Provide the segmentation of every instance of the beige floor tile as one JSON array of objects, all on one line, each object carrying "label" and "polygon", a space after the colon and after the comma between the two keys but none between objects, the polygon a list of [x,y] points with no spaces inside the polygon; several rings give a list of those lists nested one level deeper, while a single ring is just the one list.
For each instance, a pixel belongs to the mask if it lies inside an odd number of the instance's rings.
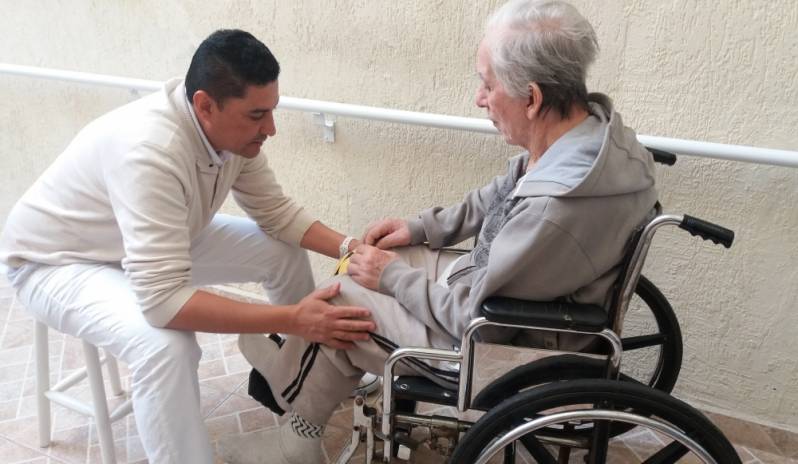
[{"label": "beige floor tile", "polygon": [[16,419],[20,401],[18,400],[12,400],[10,401],[0,402],[0,422],[9,420]]},{"label": "beige floor tile", "polygon": [[205,362],[209,361],[218,360],[223,357],[222,352],[222,348],[221,344],[218,340],[212,341],[212,343],[201,345],[202,355],[201,362]]},{"label": "beige floor tile", "polygon": [[277,425],[277,420],[275,415],[262,406],[254,409],[239,412],[239,420],[241,424],[242,432],[246,433],[273,427]]},{"label": "beige floor tile", "polygon": [[333,414],[328,423],[328,425],[335,427],[351,429],[353,425],[353,409],[350,405],[350,407],[337,409]]},{"label": "beige floor tile", "polygon": [[[0,366],[4,366],[8,364],[15,364],[30,359],[32,351],[32,345],[26,345],[13,348],[0,350]],[[9,380],[3,376],[0,376],[0,383]],[[51,343],[51,349],[56,347]],[[32,327],[31,329],[31,337],[32,335]],[[60,345],[58,347],[60,350]]]},{"label": "beige floor tile", "polygon": [[770,437],[780,452],[779,454],[792,459],[798,460],[798,433],[789,432],[784,430],[767,427],[763,429]]},{"label": "beige floor tile", "polygon": [[210,418],[205,421],[212,442],[213,441],[217,441],[223,436],[233,434],[240,434],[241,432],[237,415],[235,413],[230,415]]},{"label": "beige floor tile", "polygon": [[249,373],[252,368],[251,364],[245,359],[243,355],[239,354],[227,356],[225,358],[225,363],[228,374],[243,373]]},{"label": "beige floor tile", "polygon": [[798,464],[798,460],[793,459],[777,454],[770,453],[763,451],[753,449],[749,451],[755,456],[762,464]]},{"label": "beige floor tile", "polygon": [[46,460],[46,456],[43,454],[29,447],[23,446],[10,440],[0,437],[0,459],[4,463],[11,464],[35,462],[39,459],[40,463],[42,459]]},{"label": "beige floor tile", "polygon": [[3,337],[0,343],[0,349],[4,350],[26,346],[31,346],[33,342],[32,331],[33,324],[29,321],[17,321],[7,323]]},{"label": "beige floor tile", "polygon": [[[246,393],[246,380],[248,379],[249,371],[245,372],[242,372],[206,379],[200,381],[202,388],[212,388],[219,391],[240,393],[243,396],[248,396]],[[243,383],[243,392],[241,389]]]},{"label": "beige floor tile", "polygon": [[207,361],[200,362],[198,370],[198,375],[200,380],[217,377],[223,376],[227,374],[224,361],[221,359],[217,359],[205,362]]},{"label": "beige floor tile", "polygon": [[229,392],[221,391],[214,388],[207,387],[205,388],[200,388],[200,397],[201,413],[205,418],[224,401],[230,394]]},{"label": "beige floor tile", "polygon": [[707,417],[722,431],[731,442],[750,448],[764,451],[770,453],[779,454],[780,452],[771,436],[763,426],[743,421],[719,414],[707,413]]},{"label": "beige floor tile", "polygon": [[201,332],[197,332],[196,335],[197,341],[200,346],[204,346],[216,343],[218,343],[220,339],[218,334],[212,333]]},{"label": "beige floor tile", "polygon": [[[114,450],[116,459],[118,464],[127,462],[126,439],[114,440]],[[98,444],[94,444],[89,447],[88,456],[85,462],[88,464],[102,464],[102,456],[100,447]]]},{"label": "beige floor tile", "polygon": [[0,436],[11,440],[17,443],[35,448],[38,448],[38,423],[36,418],[23,418],[0,422]]},{"label": "beige floor tile", "polygon": [[235,339],[230,339],[222,341],[220,345],[222,352],[225,357],[232,356],[240,354],[240,350],[239,350],[237,342],[237,338]]},{"label": "beige floor tile", "polygon": [[20,380],[16,381],[13,381],[0,384],[0,402],[5,402],[19,399],[23,388],[24,380]]},{"label": "beige floor tile", "polygon": [[226,398],[213,410],[205,417],[215,417],[222,416],[248,410],[259,409],[265,409],[255,400],[237,395],[230,395]]},{"label": "beige floor tile", "polygon": [[50,446],[43,450],[47,455],[71,463],[80,464],[84,464],[87,459],[88,451],[89,425],[72,429],[59,431],[54,432]]},{"label": "beige floor tile", "polygon": [[[115,422],[111,424],[113,438],[115,441],[120,440],[125,440],[128,435],[127,425],[124,420],[120,420]],[[96,428],[93,419],[90,423],[89,434],[89,445],[95,445],[99,444],[99,436]]]},{"label": "beige floor tile", "polygon": [[751,464],[755,463],[759,464],[757,459],[747,448],[738,445],[734,445],[735,451],[737,452],[738,456],[743,464]]},{"label": "beige floor tile", "polygon": [[[332,426],[326,428],[324,434],[322,442],[325,453],[332,462],[339,456],[351,439],[352,433],[351,429],[348,429]],[[359,450],[362,454],[362,450]]]}]

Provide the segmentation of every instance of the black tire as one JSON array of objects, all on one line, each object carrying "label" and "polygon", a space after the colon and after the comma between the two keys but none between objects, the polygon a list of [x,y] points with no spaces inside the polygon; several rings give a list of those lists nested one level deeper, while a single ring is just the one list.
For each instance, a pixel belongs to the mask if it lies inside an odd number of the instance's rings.
[{"label": "black tire", "polygon": [[[649,387],[629,382],[598,379],[585,379],[547,384],[521,393],[492,409],[476,422],[461,439],[451,458],[450,463],[464,464],[476,462],[481,453],[497,438],[531,418],[538,417],[553,409],[589,404],[599,404],[600,408],[626,412],[666,422],[694,440],[720,464],[740,464],[740,460],[733,447],[719,429],[695,408],[673,397]],[[531,433],[520,440],[539,462],[557,462],[555,458]],[[664,454],[680,451],[677,442],[665,446],[656,453]],[[677,458],[672,458],[656,462],[675,462]],[[546,432],[550,435],[551,428],[546,428]],[[611,456],[606,462],[614,462]],[[538,456],[533,453],[544,453]]]},{"label": "black tire", "polygon": [[[635,299],[633,300],[625,319],[625,327],[622,332],[623,356],[621,371],[628,376],[640,382],[661,391],[670,393],[676,383],[681,367],[683,351],[683,342],[679,323],[672,307],[660,290],[642,274],[635,289],[635,296],[640,299],[653,317],[656,324],[656,330],[645,333],[636,333],[630,334],[629,320],[633,315]],[[650,371],[645,373],[642,379],[630,372],[629,368],[624,368],[637,353],[644,350],[657,350],[656,358]]]},{"label": "black tire", "polygon": [[[621,340],[624,346],[621,368],[621,379],[640,383],[667,393],[671,392],[678,378],[681,366],[683,349],[681,332],[678,320],[669,302],[651,281],[641,275],[626,318],[646,319],[649,327],[626,327]],[[516,367],[484,387],[473,400],[473,408],[487,410],[523,390],[551,382],[584,378],[606,378],[604,363],[572,355],[565,355],[554,358],[544,358],[529,364]],[[646,364],[645,369],[634,371],[627,368],[635,362]],[[624,429],[618,428],[616,433],[622,433]]]}]

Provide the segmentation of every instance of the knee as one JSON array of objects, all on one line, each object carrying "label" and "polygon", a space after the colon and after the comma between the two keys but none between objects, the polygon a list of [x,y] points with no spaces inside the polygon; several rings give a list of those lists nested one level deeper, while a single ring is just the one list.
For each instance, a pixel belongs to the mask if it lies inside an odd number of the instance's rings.
[{"label": "knee", "polygon": [[329,300],[330,303],[337,306],[342,306],[353,305],[357,306],[363,304],[362,298],[359,298],[360,293],[365,290],[365,289],[355,282],[350,276],[345,274],[341,275],[336,275],[321,282],[316,288],[326,288],[336,284],[340,284],[340,289],[339,294]]},{"label": "knee", "polygon": [[134,358],[127,363],[134,372],[143,368],[145,373],[163,370],[171,370],[182,366],[197,371],[202,352],[196,340],[196,335],[192,332],[166,329],[155,329],[137,340],[133,355]]}]

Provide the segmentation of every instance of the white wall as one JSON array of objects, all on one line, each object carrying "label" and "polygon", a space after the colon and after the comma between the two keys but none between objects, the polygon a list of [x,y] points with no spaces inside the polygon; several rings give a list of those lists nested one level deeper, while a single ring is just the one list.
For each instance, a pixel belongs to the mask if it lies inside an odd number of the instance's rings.
[{"label": "white wall", "polygon": [[[475,51],[485,17],[500,1],[273,0],[228,2],[176,1],[22,1],[0,0],[0,62],[23,64],[162,80],[184,73],[196,45],[213,30],[223,27],[245,28],[266,42],[282,63],[281,88],[284,95],[468,116],[483,116],[473,105]],[[736,230],[737,242],[730,252],[675,231],[664,232],[657,239],[646,272],[674,303],[685,333],[685,367],[676,394],[694,404],[733,415],[798,430],[798,216],[798,170],[682,157],[676,167],[663,169],[659,177],[663,202],[670,211],[691,213]],[[681,0],[661,2],[627,0],[606,2],[584,0],[576,2],[598,31],[602,52],[589,80],[589,88],[610,94],[628,124],[645,134],[798,150],[798,34],[798,5],[794,0],[711,2]],[[264,146],[286,190],[329,224],[357,234],[371,219],[386,215],[409,215],[426,206],[451,202],[496,174],[514,151],[495,137],[355,120],[338,120],[336,144],[325,144],[307,115],[285,111],[279,115],[279,135]],[[123,91],[0,75],[0,215],[3,219],[15,200],[70,140],[73,134],[91,119],[133,97]],[[316,258],[317,275],[327,274],[332,263]]]}]

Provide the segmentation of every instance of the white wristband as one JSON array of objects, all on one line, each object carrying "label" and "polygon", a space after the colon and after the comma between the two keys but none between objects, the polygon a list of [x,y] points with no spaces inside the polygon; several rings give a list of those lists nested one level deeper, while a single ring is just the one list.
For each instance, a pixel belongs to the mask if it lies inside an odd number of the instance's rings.
[{"label": "white wristband", "polygon": [[352,241],[356,239],[350,235],[343,240],[339,246],[339,257],[343,257],[345,254],[349,252],[349,246]]}]

